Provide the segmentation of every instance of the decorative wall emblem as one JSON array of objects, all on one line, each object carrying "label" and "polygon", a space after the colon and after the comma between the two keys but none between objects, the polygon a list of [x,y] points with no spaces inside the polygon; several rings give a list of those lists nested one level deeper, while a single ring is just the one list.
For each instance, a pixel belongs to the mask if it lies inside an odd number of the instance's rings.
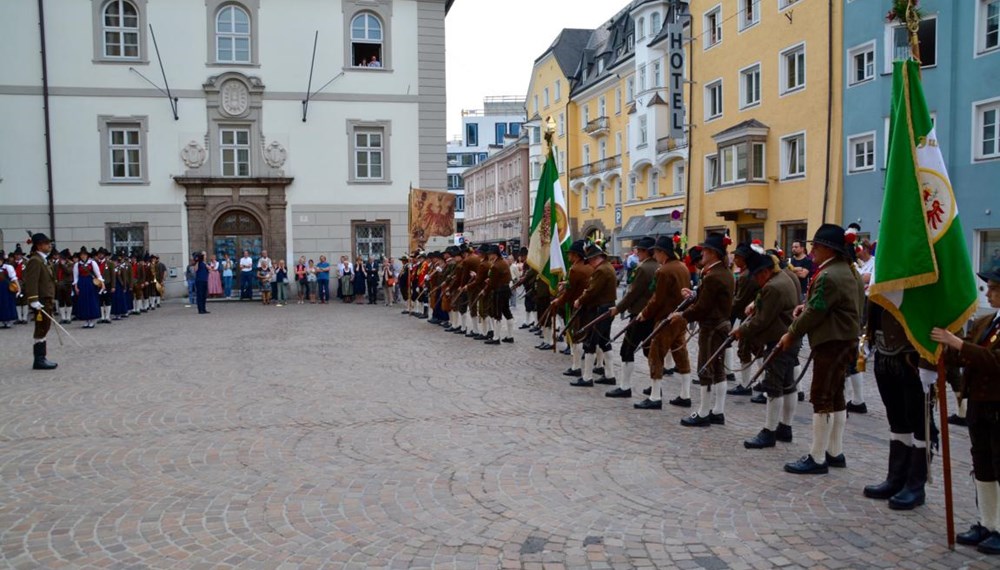
[{"label": "decorative wall emblem", "polygon": [[206,150],[195,141],[191,140],[181,151],[181,157],[185,165],[190,169],[196,169],[200,167],[205,163],[207,156]]},{"label": "decorative wall emblem", "polygon": [[286,162],[287,156],[287,151],[278,141],[273,141],[264,149],[263,154],[266,164],[270,167],[276,169],[281,167]]},{"label": "decorative wall emblem", "polygon": [[220,93],[221,106],[223,111],[230,116],[236,116],[244,114],[247,110],[249,103],[249,92],[246,86],[241,82],[237,80],[228,80],[222,86]]}]

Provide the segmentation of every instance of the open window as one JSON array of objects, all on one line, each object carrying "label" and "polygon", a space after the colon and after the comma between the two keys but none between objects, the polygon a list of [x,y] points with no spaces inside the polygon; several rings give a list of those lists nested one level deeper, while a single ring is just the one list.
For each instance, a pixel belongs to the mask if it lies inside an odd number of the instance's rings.
[{"label": "open window", "polygon": [[383,26],[381,20],[373,14],[364,11],[354,17],[351,24],[351,43],[352,65],[358,67],[379,68],[383,67]]}]

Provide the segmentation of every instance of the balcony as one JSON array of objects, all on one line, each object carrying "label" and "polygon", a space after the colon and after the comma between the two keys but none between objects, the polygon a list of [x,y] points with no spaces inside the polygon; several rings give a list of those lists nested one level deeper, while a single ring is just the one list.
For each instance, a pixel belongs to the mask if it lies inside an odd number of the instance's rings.
[{"label": "balcony", "polygon": [[621,167],[622,163],[621,154],[615,156],[606,158],[593,163],[571,169],[570,172],[570,178],[573,179],[598,174],[610,170]]},{"label": "balcony", "polygon": [[610,130],[609,119],[605,115],[592,120],[584,126],[583,131],[588,135],[592,137],[598,137],[607,136]]},{"label": "balcony", "polygon": [[668,137],[658,138],[656,145],[656,152],[659,154],[674,151],[687,147],[687,139],[676,139]]}]

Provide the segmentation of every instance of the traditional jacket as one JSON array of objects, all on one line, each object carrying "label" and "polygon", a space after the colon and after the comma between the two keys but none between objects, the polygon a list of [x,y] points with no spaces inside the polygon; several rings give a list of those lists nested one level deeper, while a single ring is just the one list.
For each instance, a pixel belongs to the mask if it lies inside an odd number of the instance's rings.
[{"label": "traditional jacket", "polygon": [[594,269],[582,261],[571,265],[569,272],[569,277],[565,289],[559,296],[558,301],[567,304],[571,305],[582,295],[588,284]]},{"label": "traditional jacket", "polygon": [[36,301],[44,302],[48,300],[53,300],[55,296],[55,281],[50,267],[41,253],[36,252],[31,255],[20,280],[25,297],[28,303]]},{"label": "traditional jacket", "polygon": [[829,341],[857,341],[860,334],[860,309],[864,299],[864,289],[860,278],[847,261],[835,258],[828,261],[819,267],[814,275],[810,284],[804,310],[800,316],[790,326],[788,332],[797,337],[809,336],[810,346],[815,347]]},{"label": "traditional jacket", "polygon": [[756,298],[760,288],[750,274],[749,270],[743,270],[735,281],[735,289],[733,305],[730,317],[732,321],[745,318],[745,312],[747,308]]},{"label": "traditional jacket", "polygon": [[645,320],[656,322],[665,318],[673,312],[684,299],[682,289],[690,285],[690,274],[685,264],[679,260],[671,259],[657,268],[655,275],[655,291],[647,304],[641,312]]},{"label": "traditional jacket", "polygon": [[993,323],[997,313],[993,312],[974,321],[958,355],[959,364],[963,367],[962,394],[971,401],[990,402],[1000,402],[1000,322]]},{"label": "traditional jacket", "polygon": [[754,312],[747,322],[743,323],[740,328],[743,338],[751,339],[755,344],[764,345],[778,341],[787,331],[789,326],[793,320],[792,314],[799,301],[795,280],[782,270],[775,273],[759,291],[754,302]]},{"label": "traditional jacket", "polygon": [[503,259],[499,257],[492,263],[488,279],[488,286],[490,291],[497,291],[503,286],[509,286],[511,279],[511,273],[509,264]]},{"label": "traditional jacket", "polygon": [[613,267],[606,258],[604,261],[594,269],[589,281],[587,287],[581,295],[579,299],[581,306],[596,307],[613,304],[615,303],[617,296],[617,278]]},{"label": "traditional jacket", "polygon": [[729,320],[732,310],[735,286],[735,280],[731,271],[723,263],[719,262],[703,270],[696,301],[683,312],[683,317],[689,322],[697,321],[714,322]]},{"label": "traditional jacket", "polygon": [[634,316],[638,315],[646,306],[653,294],[656,284],[655,280],[659,265],[653,258],[649,257],[638,265],[633,271],[633,279],[627,292],[616,306],[619,313],[627,311]]}]

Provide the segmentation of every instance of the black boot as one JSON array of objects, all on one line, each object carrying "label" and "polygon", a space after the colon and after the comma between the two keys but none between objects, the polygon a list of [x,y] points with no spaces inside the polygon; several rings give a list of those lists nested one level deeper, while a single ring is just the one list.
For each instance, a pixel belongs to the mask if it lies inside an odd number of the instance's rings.
[{"label": "black boot", "polygon": [[884,481],[876,485],[865,486],[863,493],[865,497],[875,499],[886,500],[892,497],[902,490],[906,480],[910,462],[911,447],[900,441],[892,440],[890,444],[888,473]]},{"label": "black boot", "polygon": [[57,364],[46,359],[46,342],[38,342],[34,344],[34,360],[33,369],[38,370],[51,370],[56,368]]},{"label": "black boot", "polygon": [[925,503],[925,486],[927,479],[928,468],[925,448],[912,447],[910,453],[907,478],[903,488],[889,499],[889,508],[895,510],[911,510]]}]

